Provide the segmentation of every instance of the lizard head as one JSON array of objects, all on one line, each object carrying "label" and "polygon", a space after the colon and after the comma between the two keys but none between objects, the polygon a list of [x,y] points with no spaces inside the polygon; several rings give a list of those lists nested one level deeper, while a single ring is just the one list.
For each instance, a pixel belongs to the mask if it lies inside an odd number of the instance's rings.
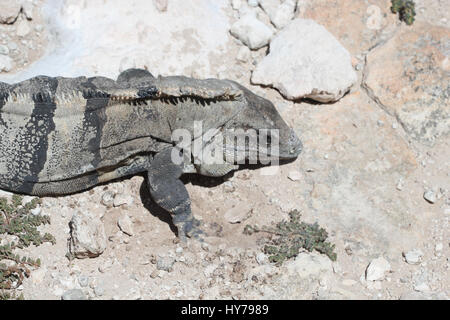
[{"label": "lizard head", "polygon": [[[240,98],[242,102],[241,109],[237,116],[227,123],[227,129],[233,129],[231,134],[235,134],[239,139],[239,135],[247,135],[249,132],[257,135],[257,143],[245,143],[244,149],[250,154],[258,153],[258,158],[262,156],[280,160],[287,159],[296,159],[302,150],[302,143],[295,133],[282,118],[272,102],[255,94],[236,82],[231,82],[243,92]],[[231,146],[226,146],[227,150]]]}]

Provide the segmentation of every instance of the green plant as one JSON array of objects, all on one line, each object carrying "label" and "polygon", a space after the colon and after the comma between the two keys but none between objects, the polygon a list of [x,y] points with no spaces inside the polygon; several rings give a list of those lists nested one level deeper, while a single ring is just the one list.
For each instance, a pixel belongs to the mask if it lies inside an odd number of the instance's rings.
[{"label": "green plant", "polygon": [[263,232],[272,235],[264,247],[264,252],[269,255],[269,260],[274,263],[281,265],[285,260],[290,259],[298,255],[300,249],[305,249],[310,252],[314,250],[326,255],[334,262],[338,258],[334,250],[334,245],[326,241],[328,233],[316,223],[310,224],[300,221],[301,215],[298,210],[294,210],[289,213],[290,221],[281,221],[274,227],[260,227],[247,225],[244,230],[245,234],[250,235],[254,233]]},{"label": "green plant", "polygon": [[[14,291],[17,287],[21,285],[24,278],[29,276],[31,267],[39,267],[41,263],[39,259],[34,259],[27,257],[22,257],[18,254],[14,253],[15,249],[21,249],[33,245],[38,246],[45,242],[55,243],[55,238],[46,232],[43,236],[37,229],[37,227],[44,224],[49,224],[50,220],[48,216],[33,215],[29,212],[41,203],[40,199],[34,199],[22,206],[23,197],[14,195],[10,204],[6,198],[0,198],[0,236],[5,234],[17,237],[17,241],[13,241],[9,242],[1,241],[0,250],[0,300],[7,299],[20,299],[24,297],[17,296]],[[6,264],[7,261],[12,263]]]},{"label": "green plant", "polygon": [[404,22],[408,25],[412,25],[415,19],[415,5],[414,1],[408,0],[391,0],[391,12],[397,14],[395,13],[399,13],[399,19]]}]

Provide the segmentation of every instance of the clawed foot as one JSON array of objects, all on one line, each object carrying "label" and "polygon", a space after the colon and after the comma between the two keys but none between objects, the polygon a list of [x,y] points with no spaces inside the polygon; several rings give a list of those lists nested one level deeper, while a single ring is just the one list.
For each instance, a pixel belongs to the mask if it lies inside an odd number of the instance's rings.
[{"label": "clawed foot", "polygon": [[200,221],[194,218],[190,219],[192,220],[187,221],[179,222],[175,224],[178,230],[178,236],[180,240],[181,241],[185,243],[187,242],[187,238],[193,238],[199,241],[203,242],[203,237],[207,235],[202,231],[200,227],[201,223]]}]

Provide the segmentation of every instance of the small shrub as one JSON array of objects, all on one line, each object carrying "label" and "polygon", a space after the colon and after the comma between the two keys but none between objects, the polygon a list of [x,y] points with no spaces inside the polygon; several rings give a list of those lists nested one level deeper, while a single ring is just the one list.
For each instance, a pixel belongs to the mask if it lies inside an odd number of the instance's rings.
[{"label": "small shrub", "polygon": [[397,14],[395,13],[399,13],[399,19],[404,22],[408,25],[412,25],[415,19],[415,4],[413,1],[409,0],[391,0],[391,12]]},{"label": "small shrub", "polygon": [[281,265],[285,260],[290,259],[298,255],[300,249],[305,249],[310,252],[314,250],[326,255],[334,262],[338,258],[334,250],[334,245],[326,241],[328,233],[316,223],[310,224],[300,221],[301,215],[298,210],[294,210],[289,213],[290,220],[280,222],[274,227],[260,227],[247,225],[243,232],[248,235],[259,232],[264,232],[270,234],[271,238],[264,247],[264,251],[269,257],[269,261]]},{"label": "small shrub", "polygon": [[[49,224],[50,220],[48,216],[34,216],[29,212],[41,203],[40,199],[35,199],[22,206],[23,197],[14,195],[10,203],[4,198],[0,198],[0,235],[5,234],[12,235],[17,237],[17,242],[8,242],[0,245],[0,300],[9,299],[23,299],[23,296],[17,296],[14,291],[18,287],[22,284],[24,277],[29,277],[31,267],[39,267],[41,263],[39,259],[33,259],[29,257],[23,257],[13,252],[17,248],[21,249],[33,245],[38,246],[45,242],[55,243],[54,237],[47,233],[43,235],[37,230],[37,227],[44,224]],[[8,260],[13,262],[8,265],[6,263]]]}]

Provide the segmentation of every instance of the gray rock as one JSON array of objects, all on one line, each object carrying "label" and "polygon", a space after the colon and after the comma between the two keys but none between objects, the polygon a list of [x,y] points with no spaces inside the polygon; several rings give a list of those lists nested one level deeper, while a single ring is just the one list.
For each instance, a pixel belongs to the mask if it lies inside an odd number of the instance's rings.
[{"label": "gray rock", "polygon": [[73,289],[68,291],[67,291],[62,295],[61,299],[64,300],[87,300],[86,296],[82,290],[78,289]]},{"label": "gray rock", "polygon": [[103,253],[107,246],[107,238],[102,221],[96,216],[88,212],[77,211],[73,216],[69,224],[70,228],[70,253],[76,257],[81,259],[86,258],[91,258],[96,257]]},{"label": "gray rock", "polygon": [[160,270],[168,272],[172,271],[173,266],[176,260],[175,258],[167,256],[163,257],[158,257],[156,264],[158,270]]},{"label": "gray rock", "polygon": [[78,282],[81,287],[87,287],[89,284],[89,277],[84,275],[80,275],[78,278]]},{"label": "gray rock", "polygon": [[384,280],[386,273],[390,271],[391,267],[388,261],[382,257],[379,257],[379,258],[372,260],[368,266],[366,270],[366,280],[371,281],[375,281]]},{"label": "gray rock", "polygon": [[101,286],[97,286],[94,288],[94,292],[96,296],[103,296],[105,292],[104,288]]},{"label": "gray rock", "polygon": [[322,26],[311,20],[305,19],[295,19],[286,26],[272,41],[270,45],[270,52],[257,66],[252,75],[252,83],[271,86],[279,90],[286,99],[296,100],[302,98],[309,98],[322,102],[327,102],[339,100],[357,80],[357,76],[351,64],[351,57],[348,51]]},{"label": "gray rock", "polygon": [[270,40],[273,35],[272,29],[259,20],[257,18],[254,14],[249,13],[245,15],[232,25],[230,33],[251,49],[254,50],[259,49],[269,44]]}]

